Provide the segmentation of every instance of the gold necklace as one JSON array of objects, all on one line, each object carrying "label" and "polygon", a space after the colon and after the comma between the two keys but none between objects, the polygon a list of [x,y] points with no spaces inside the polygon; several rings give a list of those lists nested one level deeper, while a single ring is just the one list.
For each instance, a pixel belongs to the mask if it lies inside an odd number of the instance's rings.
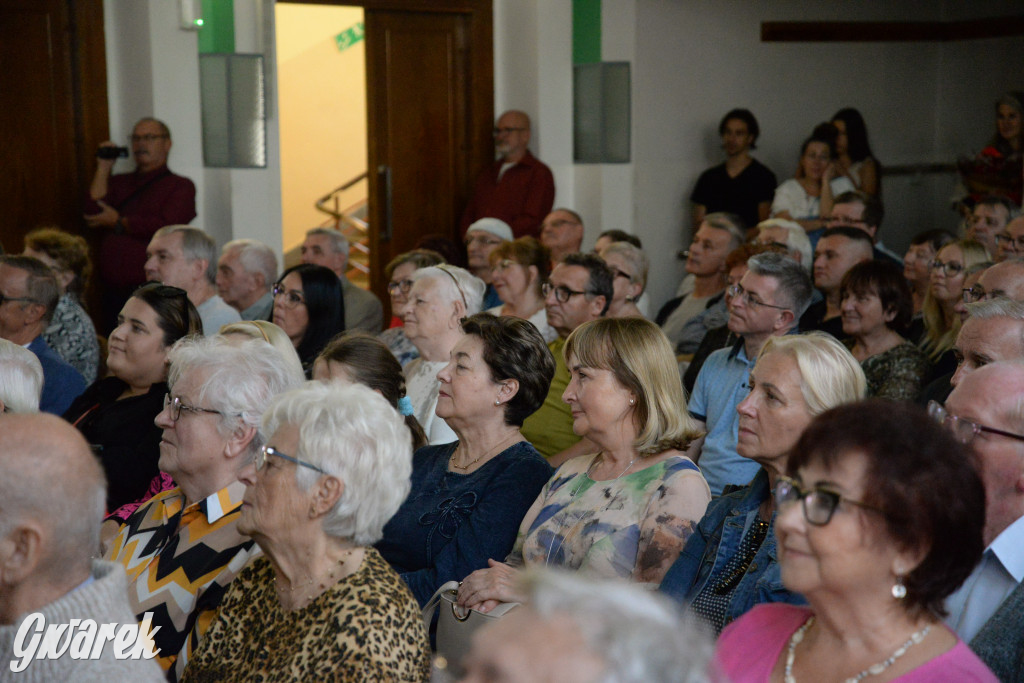
[{"label": "gold necklace", "polygon": [[302,606],[307,605],[314,600],[328,588],[336,583],[336,572],[344,570],[346,562],[358,548],[354,547],[345,551],[340,559],[333,564],[326,574],[326,578],[319,582],[313,577],[303,584],[293,585],[289,588],[285,588],[278,583],[277,575],[273,578],[281,603],[284,596],[291,596],[297,591],[308,589],[316,583],[318,589],[310,592],[296,603],[293,609],[298,609]]},{"label": "gold necklace", "polygon": [[484,453],[480,456],[471,461],[465,465],[461,465],[456,462],[456,456],[462,446],[461,441],[450,457],[450,462],[451,466],[464,472],[471,468],[471,467],[485,458],[501,451],[514,439],[520,435],[517,432],[501,442],[495,447]]}]

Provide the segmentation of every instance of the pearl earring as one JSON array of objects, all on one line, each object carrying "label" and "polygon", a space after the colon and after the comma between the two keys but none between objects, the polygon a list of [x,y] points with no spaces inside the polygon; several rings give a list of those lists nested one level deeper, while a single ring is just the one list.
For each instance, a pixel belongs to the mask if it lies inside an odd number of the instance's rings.
[{"label": "pearl earring", "polygon": [[630,398],[629,403],[631,406],[635,405],[635,398]]},{"label": "pearl earring", "polygon": [[891,593],[894,598],[898,600],[905,598],[907,592],[902,575],[897,575],[895,584],[892,586]]}]

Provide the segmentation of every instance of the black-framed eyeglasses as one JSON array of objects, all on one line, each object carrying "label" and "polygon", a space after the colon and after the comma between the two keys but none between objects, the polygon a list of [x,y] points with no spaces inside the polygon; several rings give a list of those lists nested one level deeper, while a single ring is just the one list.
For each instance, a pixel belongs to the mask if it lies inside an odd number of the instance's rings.
[{"label": "black-framed eyeglasses", "polygon": [[817,526],[823,526],[828,524],[840,502],[846,503],[885,515],[883,511],[873,506],[848,498],[837,492],[825,488],[817,487],[806,490],[802,489],[797,481],[788,477],[780,477],[775,486],[773,492],[776,504],[780,508],[800,500],[805,518],[808,523]]},{"label": "black-framed eyeglasses", "polygon": [[632,282],[633,278],[630,274],[617,268],[611,268],[614,278],[620,277],[625,278],[631,282]]},{"label": "black-framed eyeglasses", "polygon": [[962,289],[962,296],[964,303],[974,303],[989,299],[992,295],[979,285],[974,285],[974,286]]},{"label": "black-framed eyeglasses", "polygon": [[936,259],[931,262],[930,267],[933,270],[940,271],[947,277],[952,277],[961,273],[964,269],[964,265],[955,261],[942,262],[941,260]]},{"label": "black-framed eyeglasses", "polygon": [[526,130],[526,128],[520,127],[495,127],[493,130],[494,137],[497,137],[503,134],[509,134],[515,132],[521,132]]},{"label": "black-framed eyeglasses", "polygon": [[789,307],[775,305],[762,301],[754,295],[743,288],[741,284],[738,283],[728,288],[728,293],[733,300],[740,299],[748,306],[752,308],[762,307],[767,307],[779,310],[790,310]]},{"label": "black-framed eyeglasses", "polygon": [[1024,435],[1014,433],[986,426],[968,419],[950,414],[942,404],[933,400],[928,403],[928,415],[936,422],[947,427],[958,441],[966,445],[971,443],[975,437],[984,432],[998,435],[1017,440],[1024,441]]},{"label": "black-framed eyeglasses", "polygon": [[260,472],[265,466],[268,455],[278,457],[298,465],[312,469],[323,474],[327,474],[324,470],[317,466],[286,454],[269,445],[264,445],[256,455],[254,461],[255,469]]},{"label": "black-framed eyeglasses", "polygon": [[1000,233],[995,236],[998,245],[1004,247],[1012,245],[1014,249],[1024,251],[1024,235],[1015,238],[1007,233]]},{"label": "black-framed eyeglasses", "polygon": [[540,288],[545,299],[553,292],[557,301],[561,303],[566,303],[574,296],[591,294],[587,291],[579,291],[573,290],[563,285],[554,285],[549,282],[544,282]]},{"label": "black-framed eyeglasses", "polygon": [[284,306],[289,309],[293,309],[302,304],[306,303],[301,293],[295,290],[287,290],[282,283],[275,283],[272,289],[272,294],[275,299],[284,295]]},{"label": "black-framed eyeglasses", "polygon": [[185,403],[178,397],[171,397],[169,393],[164,396],[163,408],[166,409],[170,406],[170,416],[172,422],[177,422],[180,417],[182,410],[196,414],[202,413],[224,415],[222,411],[189,405]]},{"label": "black-framed eyeglasses", "polygon": [[16,302],[37,303],[36,300],[26,297],[9,297],[1,293],[0,294],[0,306],[9,301]]},{"label": "black-framed eyeglasses", "polygon": [[387,287],[388,295],[395,296],[396,292],[401,292],[401,294],[407,296],[413,285],[413,281],[410,279],[405,279],[397,282],[393,281],[388,283]]}]

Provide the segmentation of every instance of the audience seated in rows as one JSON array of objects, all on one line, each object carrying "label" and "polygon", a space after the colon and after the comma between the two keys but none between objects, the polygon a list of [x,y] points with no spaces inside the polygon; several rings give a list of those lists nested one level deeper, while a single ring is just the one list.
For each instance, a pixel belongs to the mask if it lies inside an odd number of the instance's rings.
[{"label": "audience seated in rows", "polygon": [[503,303],[492,282],[492,266],[490,256],[495,250],[513,239],[511,228],[504,221],[494,218],[481,218],[470,225],[466,232],[465,243],[467,254],[467,270],[486,284],[483,306],[485,310],[499,306]]},{"label": "audience seated in rows", "polygon": [[818,416],[801,436],[786,463],[785,474],[775,485],[776,531],[782,582],[788,590],[804,595],[809,605],[761,604],[729,626],[718,641],[716,656],[725,675],[736,681],[767,681],[778,671],[791,680],[820,680],[826,671],[840,680],[861,679],[873,674],[891,680],[996,682],[996,678],[956,635],[942,626],[943,601],[968,575],[983,553],[980,533],[985,517],[984,490],[968,450],[928,420],[923,412],[909,404],[878,400],[838,406]]},{"label": "audience seated in rows", "polygon": [[44,372],[44,383],[39,408],[44,412],[62,416],[74,399],[84,391],[86,386],[82,375],[53,351],[43,336],[58,305],[60,290],[55,274],[49,266],[32,256],[0,256],[0,296],[4,300],[0,310],[0,337],[25,347],[37,356]]},{"label": "audience seated in rows", "polygon": [[100,349],[94,325],[81,303],[92,269],[88,244],[83,237],[65,232],[53,227],[35,229],[24,236],[25,247],[23,255],[35,258],[49,266],[55,273],[61,294],[56,308],[43,336],[50,348],[79,372],[88,385],[96,380],[100,365]]},{"label": "audience seated in rows", "polygon": [[409,276],[417,269],[446,263],[440,253],[425,249],[416,249],[397,256],[385,266],[385,275],[388,281],[387,288],[391,304],[392,321],[390,327],[378,335],[403,367],[419,356],[417,349],[408,339],[405,333],[400,311],[407,301],[407,297],[413,283]]},{"label": "audience seated in rows", "polygon": [[699,443],[697,461],[715,496],[720,495],[727,484],[746,484],[758,471],[757,465],[736,453],[737,416],[736,407],[746,395],[749,373],[763,344],[771,337],[796,333],[798,319],[810,303],[812,286],[806,272],[800,265],[786,256],[768,252],[749,258],[747,272],[733,289],[728,326],[740,338],[733,346],[716,351],[710,355],[701,369],[688,405],[689,412],[699,423],[699,428],[707,434]]},{"label": "audience seated in rows", "polygon": [[458,604],[488,612],[499,602],[522,601],[526,598],[517,591],[515,577],[522,567],[553,566],[576,570],[585,576],[628,579],[638,583],[658,584],[677,557],[710,502],[709,489],[698,468],[685,454],[700,434],[696,422],[677,409],[684,399],[671,347],[656,325],[640,318],[600,319],[582,324],[567,338],[563,352],[572,377],[563,395],[572,410],[574,431],[595,445],[588,455],[565,462],[545,486],[521,522],[515,547],[504,563],[493,557],[488,568],[475,571],[463,580],[458,592]]},{"label": "audience seated in rows", "polygon": [[[155,683],[165,680],[158,666],[150,659],[127,659],[116,656],[124,644],[89,639],[86,623],[105,631],[111,623],[120,633],[137,623],[129,602],[124,570],[119,564],[95,559],[106,494],[103,473],[84,438],[70,425],[57,417],[41,414],[5,414],[0,420],[0,469],[0,501],[0,648],[4,653],[4,679],[35,681],[135,681]],[[48,657],[43,653],[54,651],[39,642],[43,627],[64,633],[65,649],[73,638],[80,646],[87,641],[87,657],[75,657],[64,649],[64,656]]]},{"label": "audience seated in rows", "polygon": [[801,433],[815,416],[835,406],[860,400],[865,396],[865,375],[854,358],[838,341],[823,333],[769,338],[762,347],[749,377],[750,393],[737,405],[738,435],[735,451],[754,465],[756,473],[748,485],[727,487],[725,494],[714,500],[660,586],[660,590],[684,604],[716,634],[757,604],[772,602],[805,603],[802,595],[781,587],[775,535],[776,508],[772,493],[786,470],[787,459]]},{"label": "audience seated in rows", "polygon": [[437,374],[441,384],[436,411],[438,419],[444,419],[454,432],[457,440],[419,449],[413,456],[412,492],[385,527],[377,548],[410,587],[422,607],[437,588],[449,581],[457,581],[487,565],[488,558],[504,558],[512,548],[522,518],[552,474],[552,468],[520,432],[524,418],[533,413],[542,403],[555,369],[554,360],[533,324],[518,318],[476,314],[461,322],[460,336],[451,351],[451,358]]},{"label": "audience seated in rows", "polygon": [[155,424],[162,429],[159,468],[172,477],[178,486],[153,497],[127,518],[105,553],[105,558],[123,565],[127,573],[132,610],[140,620],[145,612],[154,612],[155,644],[161,651],[157,661],[173,680],[180,677],[193,651],[200,643],[233,579],[260,550],[237,529],[245,486],[238,478],[267,440],[259,425],[262,413],[277,394],[298,386],[300,379],[289,373],[278,352],[264,341],[248,341],[238,344],[216,336],[181,340],[170,351],[169,391]]},{"label": "audience seated in rows", "polygon": [[805,331],[816,330],[827,332],[838,339],[843,337],[841,305],[841,282],[848,271],[855,265],[872,259],[872,243],[867,233],[856,228],[846,227],[827,228],[822,234],[816,246],[813,270],[814,286],[824,296],[822,300],[811,305],[800,320],[800,328]]},{"label": "audience seated in rows", "polygon": [[559,334],[548,323],[542,285],[547,281],[551,271],[551,261],[550,250],[534,238],[527,236],[503,244],[490,253],[490,260],[493,285],[503,303],[486,311],[497,316],[512,316],[527,320],[535,326],[547,343],[554,341]]},{"label": "audience seated in rows", "polygon": [[426,680],[430,664],[427,634],[411,593],[371,544],[380,538],[384,526],[410,490],[411,451],[404,423],[383,397],[363,385],[341,386],[315,383],[276,397],[266,408],[260,428],[268,437],[253,459],[243,460],[238,478],[246,491],[236,530],[254,540],[262,553],[231,581],[215,616],[188,662],[181,681],[400,680]]},{"label": "audience seated in rows", "polygon": [[555,468],[573,457],[594,453],[593,443],[574,432],[571,407],[561,398],[570,380],[570,370],[567,366],[563,351],[567,337],[580,325],[604,316],[613,297],[613,275],[605,262],[596,255],[575,253],[567,256],[555,266],[543,288],[548,324],[557,331],[558,338],[547,345],[556,363],[555,373],[542,406],[524,421],[522,434]]},{"label": "audience seated in rows", "polygon": [[198,311],[203,324],[203,334],[213,335],[224,325],[241,319],[238,311],[227,304],[217,293],[215,282],[217,264],[215,240],[201,229],[185,225],[169,225],[161,228],[155,232],[146,252],[145,274],[147,281],[160,283],[185,290],[189,299]]},{"label": "audience seated in rows", "polygon": [[438,404],[441,386],[437,373],[451,361],[451,353],[463,334],[460,322],[463,318],[480,312],[485,287],[483,282],[462,268],[448,265],[439,265],[416,270],[409,277],[413,283],[406,303],[401,310],[408,339],[418,350],[419,356],[405,367],[408,394],[414,414],[426,433],[429,445],[452,443],[458,436],[435,411]]},{"label": "audience seated in rows", "polygon": [[999,243],[997,236],[1003,232],[1011,220],[1021,215],[1020,207],[1014,204],[1004,196],[990,195],[981,199],[974,207],[965,232],[966,238],[982,243],[990,255],[997,255]]},{"label": "audience seated in rows", "polygon": [[341,329],[362,329],[372,333],[379,333],[383,328],[383,307],[381,302],[372,292],[358,287],[349,280],[347,273],[350,245],[344,234],[338,230],[330,228],[315,228],[308,231],[301,247],[301,263],[323,266],[335,273],[341,287],[343,302],[342,311],[344,327]]},{"label": "audience seated in rows", "polygon": [[886,260],[902,266],[902,259],[895,253],[885,247],[880,238],[879,232],[884,213],[882,203],[877,196],[858,191],[844,192],[835,198],[832,211],[825,228],[843,227],[851,227],[861,229],[868,233],[873,243],[873,258],[877,260]]},{"label": "audience seated in rows", "polygon": [[270,247],[258,241],[249,239],[231,240],[223,246],[217,266],[215,281],[218,294],[227,304],[238,311],[242,320],[262,320],[267,321],[271,319],[274,300],[271,288],[278,278],[278,267],[276,254]]},{"label": "audience seated in rows", "polygon": [[287,269],[273,287],[274,302],[272,322],[281,328],[291,340],[297,352],[307,377],[311,377],[313,361],[331,339],[345,330],[345,320],[343,292],[337,276],[331,269],[319,265],[303,263]]}]

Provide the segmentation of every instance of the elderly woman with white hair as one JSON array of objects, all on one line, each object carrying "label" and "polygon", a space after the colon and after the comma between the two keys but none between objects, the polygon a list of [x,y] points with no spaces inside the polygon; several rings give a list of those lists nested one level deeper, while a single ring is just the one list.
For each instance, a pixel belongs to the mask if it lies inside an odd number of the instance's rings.
[{"label": "elderly woman with white hair", "polygon": [[0,337],[0,413],[38,413],[43,383],[43,369],[36,355],[26,348]]},{"label": "elderly woman with white hair", "polygon": [[645,317],[636,304],[643,293],[646,286],[649,264],[648,258],[642,250],[627,242],[614,242],[600,251],[599,255],[606,262],[613,273],[613,298],[605,315],[612,318],[631,317]]},{"label": "elderly woman with white hair", "polygon": [[428,443],[434,445],[457,441],[456,433],[435,412],[439,396],[440,382],[437,373],[449,363],[451,351],[463,335],[460,320],[481,311],[485,287],[484,282],[464,269],[446,264],[418,269],[408,277],[413,283],[406,302],[400,311],[404,324],[405,334],[421,355],[404,368],[407,381],[407,394],[412,403],[413,413],[427,435]]},{"label": "elderly woman with white hair", "polygon": [[723,495],[713,501],[662,582],[659,590],[687,604],[690,610],[718,634],[723,627],[758,604],[772,602],[804,603],[803,597],[786,589],[781,582],[774,531],[777,507],[771,494],[779,477],[784,474],[789,453],[813,417],[833,407],[865,398],[866,380],[860,364],[843,345],[827,333],[813,332],[804,335],[772,336],[762,347],[749,377],[750,394],[737,406],[739,419],[736,452],[762,466],[747,487],[726,487]]},{"label": "elderly woman with white hair", "polygon": [[464,662],[466,672],[463,682],[556,680],[565,683],[612,681],[619,683],[704,683],[710,680],[708,673],[712,648],[711,640],[695,621],[680,613],[669,601],[628,582],[587,579],[565,571],[536,568],[523,573],[521,584],[528,603],[473,635],[472,649]]},{"label": "elderly woman with white hair", "polygon": [[119,529],[105,558],[123,564],[128,577],[130,605],[138,618],[153,612],[154,643],[160,650],[157,660],[173,680],[180,675],[209,625],[229,584],[258,551],[252,540],[237,530],[245,486],[238,481],[239,472],[259,453],[267,435],[259,426],[262,414],[277,394],[299,386],[301,381],[282,360],[281,354],[266,342],[256,340],[240,342],[215,336],[187,338],[178,342],[168,354],[171,365],[163,407],[154,422],[161,431],[159,466],[178,486],[158,494],[138,508]]},{"label": "elderly woman with white hair", "polygon": [[254,460],[243,468],[239,477],[246,487],[238,529],[256,540],[264,554],[239,573],[225,596],[218,615],[186,669],[183,681],[344,681],[359,680],[422,681],[428,676],[430,647],[414,597],[396,573],[370,545],[380,538],[384,525],[409,493],[412,464],[408,433],[402,418],[379,394],[361,385],[310,384],[276,398],[263,417],[263,430],[271,435]]}]

